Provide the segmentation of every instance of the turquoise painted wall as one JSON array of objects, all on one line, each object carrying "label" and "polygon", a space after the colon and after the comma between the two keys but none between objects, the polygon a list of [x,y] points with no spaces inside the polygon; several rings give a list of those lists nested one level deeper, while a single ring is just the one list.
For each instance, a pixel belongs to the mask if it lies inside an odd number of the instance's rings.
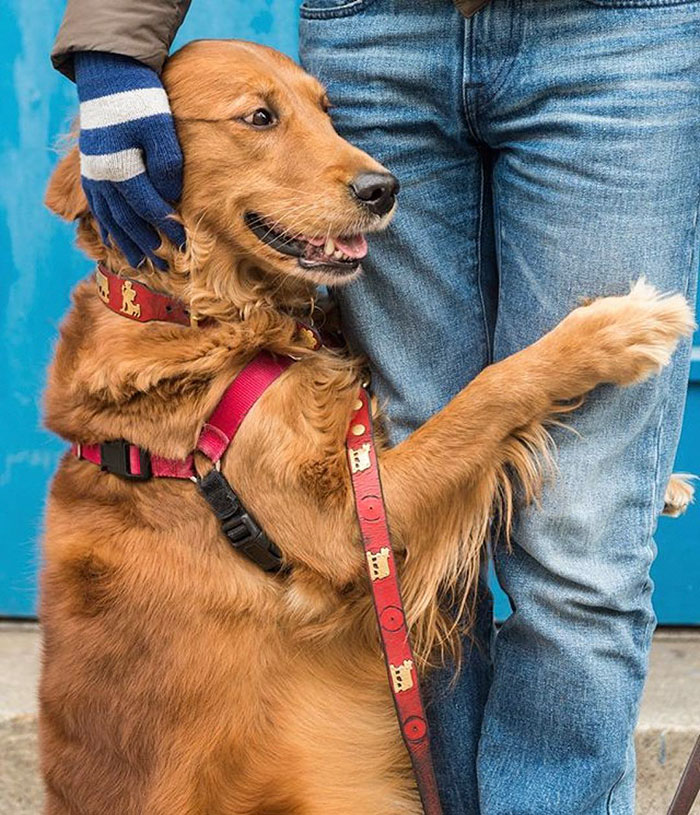
[{"label": "turquoise painted wall", "polygon": [[[63,11],[64,0],[1,0],[0,9],[0,257],[2,261],[0,288],[2,346],[0,350],[0,415],[2,419],[0,447],[0,616],[26,616],[34,613],[42,510],[47,485],[64,445],[40,428],[40,395],[58,324],[68,305],[70,288],[90,270],[87,261],[72,247],[73,229],[49,214],[42,205],[44,186],[60,151],[61,136],[68,131],[76,105],[73,85],[50,68],[48,54]],[[189,16],[180,33],[176,45],[198,37],[241,37],[269,44],[296,55],[296,4],[287,0],[194,0]],[[681,521],[661,520],[658,536],[659,556],[653,571],[657,584],[656,605],[661,622],[700,624],[700,510],[694,509]],[[698,348],[678,467],[689,471],[700,470],[700,352]],[[501,617],[507,608],[503,597],[498,597]]]}]

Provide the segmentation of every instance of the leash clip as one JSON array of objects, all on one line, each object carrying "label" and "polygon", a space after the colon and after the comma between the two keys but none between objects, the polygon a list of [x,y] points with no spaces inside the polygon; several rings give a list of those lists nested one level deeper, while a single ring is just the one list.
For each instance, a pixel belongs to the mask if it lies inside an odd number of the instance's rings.
[{"label": "leash clip", "polygon": [[[150,455],[146,450],[135,446],[123,439],[100,443],[100,470],[131,480],[142,481],[150,479],[152,474]],[[131,454],[132,448],[138,450],[139,472],[133,472],[131,464]]]}]

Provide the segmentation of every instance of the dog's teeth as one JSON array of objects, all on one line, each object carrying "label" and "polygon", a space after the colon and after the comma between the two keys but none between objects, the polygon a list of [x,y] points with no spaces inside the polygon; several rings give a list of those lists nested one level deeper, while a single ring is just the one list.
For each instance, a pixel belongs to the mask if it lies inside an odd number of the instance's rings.
[{"label": "dog's teeth", "polygon": [[335,250],[334,254],[333,252],[333,256],[337,259],[342,259],[344,256],[342,251],[340,250]]},{"label": "dog's teeth", "polygon": [[333,255],[335,250],[335,246],[334,242],[332,238],[328,238],[325,243],[324,250],[325,254],[331,256]]}]

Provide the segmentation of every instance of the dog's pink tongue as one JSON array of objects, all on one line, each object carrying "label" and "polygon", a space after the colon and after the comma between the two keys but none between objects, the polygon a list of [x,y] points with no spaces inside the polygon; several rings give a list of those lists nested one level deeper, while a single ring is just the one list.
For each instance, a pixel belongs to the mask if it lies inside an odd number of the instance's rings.
[{"label": "dog's pink tongue", "polygon": [[336,238],[334,240],[336,247],[350,257],[359,259],[365,257],[368,251],[368,247],[367,242],[363,234],[360,234],[349,237],[340,239]]},{"label": "dog's pink tongue", "polygon": [[[368,247],[364,235],[359,234],[353,236],[342,238],[333,238],[335,248],[340,250],[350,257],[355,258],[362,258],[368,253]],[[303,240],[312,245],[318,247],[323,247],[328,239],[321,237],[308,237],[302,236]]]}]

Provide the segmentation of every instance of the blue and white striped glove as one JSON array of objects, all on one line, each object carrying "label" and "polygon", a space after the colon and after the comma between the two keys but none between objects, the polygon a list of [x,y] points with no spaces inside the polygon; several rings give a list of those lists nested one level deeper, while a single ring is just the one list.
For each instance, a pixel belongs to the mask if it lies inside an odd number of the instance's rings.
[{"label": "blue and white striped glove", "polygon": [[129,57],[99,52],[81,52],[74,55],[75,74],[80,106],[80,150],[82,182],[91,211],[99,223],[103,240],[111,240],[122,252],[132,267],[138,267],[147,256],[161,269],[167,268],[165,262],[154,254],[161,241],[156,229],[177,246],[183,246],[186,238],[183,226],[168,216],[174,212],[170,203],[178,200],[181,194],[183,158],[175,130],[168,99],[157,72]]}]

